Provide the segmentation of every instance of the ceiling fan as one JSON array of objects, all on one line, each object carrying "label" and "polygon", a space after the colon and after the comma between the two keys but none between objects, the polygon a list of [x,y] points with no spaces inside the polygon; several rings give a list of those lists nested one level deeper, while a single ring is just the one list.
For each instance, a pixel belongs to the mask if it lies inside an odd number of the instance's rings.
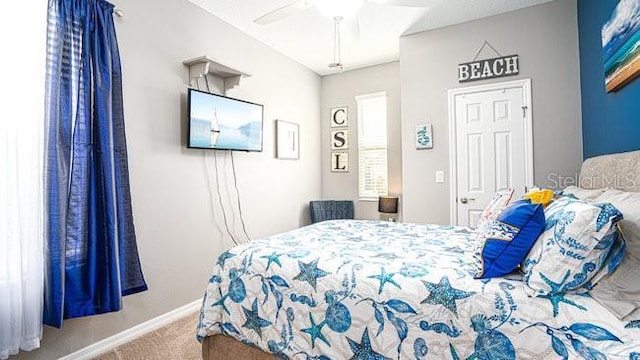
[{"label": "ceiling fan", "polygon": [[439,4],[443,0],[299,0],[292,3],[265,14],[253,21],[258,24],[266,25],[296,14],[315,6],[324,15],[331,18],[339,17],[344,18],[353,17],[362,6],[365,1],[382,5],[429,8]]},{"label": "ceiling fan", "polygon": [[254,20],[254,24],[267,25],[278,21],[290,16],[295,15],[315,6],[323,15],[332,19],[334,23],[334,53],[333,62],[327,65],[330,68],[342,73],[344,65],[341,60],[341,52],[342,42],[340,34],[342,26],[356,40],[360,35],[360,28],[358,19],[356,15],[366,1],[377,4],[384,5],[423,8],[428,9],[437,6],[445,0],[298,0],[290,4],[269,12]]}]

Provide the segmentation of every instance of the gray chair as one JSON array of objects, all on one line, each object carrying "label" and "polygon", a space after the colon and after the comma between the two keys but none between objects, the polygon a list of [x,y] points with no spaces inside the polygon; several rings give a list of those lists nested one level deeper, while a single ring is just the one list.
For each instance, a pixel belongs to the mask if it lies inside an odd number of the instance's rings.
[{"label": "gray chair", "polygon": [[354,206],[353,201],[341,200],[322,200],[318,201],[309,201],[311,219],[312,223],[329,220],[342,219],[354,219]]}]

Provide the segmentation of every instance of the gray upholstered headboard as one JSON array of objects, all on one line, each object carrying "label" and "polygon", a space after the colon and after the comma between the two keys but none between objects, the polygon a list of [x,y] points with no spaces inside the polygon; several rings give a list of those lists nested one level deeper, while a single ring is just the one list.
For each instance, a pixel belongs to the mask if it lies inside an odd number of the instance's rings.
[{"label": "gray upholstered headboard", "polygon": [[640,151],[632,151],[632,152],[604,155],[585,160],[582,166],[580,174],[580,187],[590,189],[596,189],[608,187],[630,192],[640,192]]}]

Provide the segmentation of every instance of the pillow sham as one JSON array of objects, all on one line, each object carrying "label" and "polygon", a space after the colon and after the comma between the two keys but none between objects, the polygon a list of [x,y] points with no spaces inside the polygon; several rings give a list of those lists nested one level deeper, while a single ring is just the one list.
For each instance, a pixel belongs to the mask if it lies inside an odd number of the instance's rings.
[{"label": "pillow sham", "polygon": [[544,228],[545,224],[543,205],[539,204],[533,204],[528,200],[520,200],[508,206],[496,219],[488,221],[479,231],[477,237],[477,247],[473,253],[475,269],[474,278],[489,278],[503,276],[513,272],[523,260]]},{"label": "pillow sham", "polygon": [[608,310],[617,316],[621,320],[640,308],[640,276],[640,259],[632,254],[628,252],[617,270],[608,276],[603,278],[594,289],[590,291],[591,296],[599,303]]},{"label": "pillow sham", "polygon": [[546,295],[566,292],[580,288],[592,279],[603,267],[614,242],[617,237],[615,224],[622,218],[622,214],[612,205],[607,203],[590,203],[568,197],[562,197],[552,202],[545,210],[546,223],[544,232],[538,239],[525,259],[524,264],[524,281],[527,286],[526,290],[529,295],[534,296]]},{"label": "pillow sham", "polygon": [[640,193],[632,192],[626,192],[615,189],[608,189],[594,200],[600,202],[607,202],[618,208],[623,214],[625,218],[620,221],[619,226],[624,236],[627,246],[627,251],[631,252],[636,258],[640,258]]},{"label": "pillow sham", "polygon": [[599,196],[603,194],[607,189],[587,189],[575,186],[569,186],[564,189],[558,192],[558,195],[563,196],[573,196],[580,200],[589,201],[593,201]]},{"label": "pillow sham", "polygon": [[513,189],[509,189],[502,191],[498,191],[490,201],[483,211],[480,217],[479,221],[478,228],[482,228],[485,223],[496,218],[500,212],[502,212],[506,208],[510,201],[513,195],[514,191]]}]

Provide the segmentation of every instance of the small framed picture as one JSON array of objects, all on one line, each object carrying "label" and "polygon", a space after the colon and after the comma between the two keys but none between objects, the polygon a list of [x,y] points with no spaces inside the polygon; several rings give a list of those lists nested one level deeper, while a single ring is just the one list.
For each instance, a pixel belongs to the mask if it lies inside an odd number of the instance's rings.
[{"label": "small framed picture", "polygon": [[330,112],[330,119],[332,128],[337,127],[344,127],[348,126],[348,107],[340,107],[332,108]]},{"label": "small framed picture", "polygon": [[299,159],[299,125],[295,123],[280,120],[276,120],[276,158],[281,159]]},{"label": "small framed picture", "polygon": [[433,149],[433,141],[432,124],[427,124],[425,125],[420,125],[416,126],[415,135],[415,145],[417,150],[426,149]]},{"label": "small framed picture", "polygon": [[335,130],[331,132],[331,150],[345,150],[349,148],[349,130],[345,129],[340,130]]}]

